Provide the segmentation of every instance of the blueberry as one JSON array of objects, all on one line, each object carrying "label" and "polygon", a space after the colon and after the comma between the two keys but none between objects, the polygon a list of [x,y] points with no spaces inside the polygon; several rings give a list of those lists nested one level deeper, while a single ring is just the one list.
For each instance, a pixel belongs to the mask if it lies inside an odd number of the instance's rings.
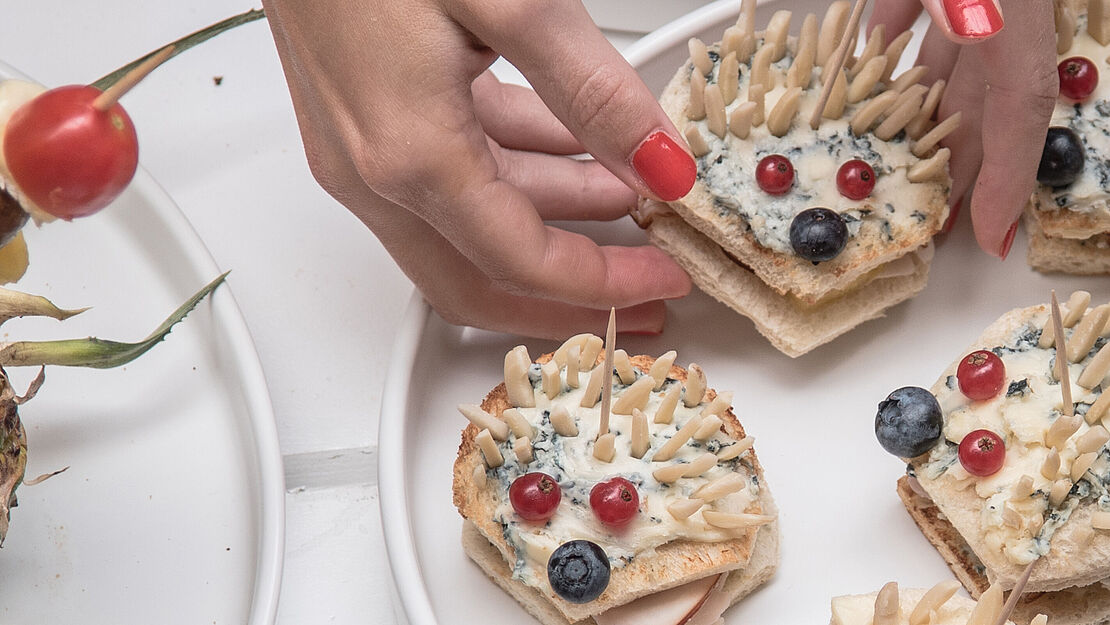
[{"label": "blueberry", "polygon": [[921,455],[933,447],[942,435],[943,421],[941,410],[937,401],[930,391],[919,387],[903,387],[892,392],[886,399],[879,403],[875,423],[875,433],[881,446],[891,454],[904,458],[911,458]]},{"label": "blueberry", "polygon": [[603,592],[609,583],[610,569],[608,558],[603,549],[595,543],[585,540],[573,540],[560,545],[552,554],[547,564],[549,581],[554,592],[567,601],[576,604],[586,603],[595,599]]},{"label": "blueberry", "polygon": [[1037,174],[1037,179],[1040,183],[1054,187],[1060,187],[1068,185],[1076,180],[1084,168],[1084,146],[1078,135],[1068,127],[1049,127]]},{"label": "blueberry", "polygon": [[840,253],[847,243],[848,233],[845,221],[838,213],[826,208],[817,207],[804,210],[795,216],[790,226],[789,236],[792,247],[799,256],[815,263],[832,259]]}]

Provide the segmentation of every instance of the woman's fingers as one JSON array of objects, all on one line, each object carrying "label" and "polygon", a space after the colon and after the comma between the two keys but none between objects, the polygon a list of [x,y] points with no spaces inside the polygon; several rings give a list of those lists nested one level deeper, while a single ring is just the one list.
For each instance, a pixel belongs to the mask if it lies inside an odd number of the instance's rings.
[{"label": "woman's fingers", "polygon": [[[956,43],[974,43],[986,40],[996,35],[1003,29],[1004,21],[1001,8],[997,0],[919,0],[930,14],[934,24],[939,26],[946,37]],[[1025,10],[1028,0],[1022,0],[1018,8],[1020,12]]]},{"label": "woman's fingers", "polygon": [[624,217],[637,200],[637,194],[598,162],[591,160],[579,160],[553,155],[504,149],[492,146],[498,163],[499,176],[521,190],[529,198],[543,220],[585,220],[608,221]]},{"label": "woman's fingers", "polygon": [[486,133],[500,145],[512,149],[544,152],[552,154],[582,154],[587,150],[547,107],[534,91],[523,86],[501,83],[490,71],[486,71],[473,82],[471,90],[478,119]]},{"label": "woman's fingers", "polygon": [[939,27],[934,23],[929,26],[924,36],[915,65],[929,67],[928,71],[921,81],[921,84],[930,85],[937,81],[942,79],[947,81],[951,75],[962,47],[950,41]]},{"label": "woman's fingers", "polygon": [[641,194],[672,201],[686,194],[695,181],[696,166],[679,134],[635,71],[604,37],[579,1],[522,0],[511,2],[470,2],[443,2],[444,10],[483,42],[502,54],[524,74],[550,109],[600,162]]},{"label": "woman's fingers", "polygon": [[887,44],[904,31],[911,28],[922,11],[922,3],[918,0],[875,0],[872,12],[867,25],[868,36],[875,26],[883,23],[886,27]]}]

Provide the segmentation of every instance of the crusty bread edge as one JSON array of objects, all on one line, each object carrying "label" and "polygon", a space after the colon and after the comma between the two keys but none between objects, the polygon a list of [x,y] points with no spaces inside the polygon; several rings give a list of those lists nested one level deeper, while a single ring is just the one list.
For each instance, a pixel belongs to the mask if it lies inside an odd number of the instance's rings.
[{"label": "crusty bread edge", "polygon": [[1101,243],[1110,243],[1110,233],[1103,232],[1086,239],[1074,239],[1049,236],[1042,228],[1038,216],[1027,210],[1024,220],[1028,238],[1028,246],[1027,261],[1032,268],[1043,273],[1063,273],[1075,275],[1101,275],[1110,274],[1110,247],[1097,247]]}]

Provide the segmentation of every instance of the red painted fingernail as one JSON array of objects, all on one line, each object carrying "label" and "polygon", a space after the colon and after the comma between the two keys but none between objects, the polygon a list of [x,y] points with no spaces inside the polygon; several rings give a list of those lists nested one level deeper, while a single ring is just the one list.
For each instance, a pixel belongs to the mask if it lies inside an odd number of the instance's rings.
[{"label": "red painted fingernail", "polygon": [[940,232],[943,234],[950,232],[954,225],[959,215],[962,205],[963,200],[961,197],[950,209],[950,213]]},{"label": "red painted fingernail", "polygon": [[1005,260],[1009,253],[1011,247],[1014,241],[1018,225],[1018,221],[1015,221],[1008,231],[1003,241],[1000,251],[1000,259]]},{"label": "red painted fingernail", "polygon": [[683,197],[693,186],[697,172],[697,167],[692,157],[674,140],[663,131],[654,131],[636,149],[632,157],[632,166],[651,191],[664,201],[672,201]]},{"label": "red painted fingernail", "polygon": [[1003,28],[1004,24],[1002,16],[993,0],[944,0],[943,5],[953,32],[958,36],[972,38],[984,38],[995,34]]}]

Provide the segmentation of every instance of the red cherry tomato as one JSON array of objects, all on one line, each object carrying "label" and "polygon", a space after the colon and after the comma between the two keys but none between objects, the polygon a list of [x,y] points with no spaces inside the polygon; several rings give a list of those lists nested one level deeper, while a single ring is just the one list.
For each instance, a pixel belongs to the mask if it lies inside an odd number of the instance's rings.
[{"label": "red cherry tomato", "polygon": [[789,191],[793,184],[795,172],[791,162],[784,156],[776,154],[764,157],[757,165],[755,174],[756,180],[761,189],[770,195],[782,195]]},{"label": "red cherry tomato", "polygon": [[1080,56],[1065,59],[1059,63],[1058,68],[1060,94],[1067,98],[1077,101],[1084,100],[1090,96],[1097,86],[1099,78],[1098,68],[1090,59]]},{"label": "red cherry tomato", "polygon": [[117,102],[105,111],[96,109],[92,103],[102,91],[90,86],[72,85],[46,91],[17,109],[10,118],[3,142],[4,156],[14,181],[28,198],[48,214],[67,220],[91,214],[101,209],[116,198],[132,179],[138,164],[138,143],[132,120]]},{"label": "red cherry tomato", "polygon": [[862,200],[870,195],[875,185],[875,173],[872,167],[864,161],[858,159],[854,159],[846,162],[839,168],[836,179],[839,192],[844,196],[853,200]]},{"label": "red cherry tomato", "polygon": [[969,398],[975,400],[983,400],[995,397],[1001,390],[1005,383],[1006,377],[1005,365],[999,357],[991,351],[980,350],[971,353],[963,358],[958,366],[956,375],[960,390]]},{"label": "red cherry tomato", "polygon": [[533,522],[545,521],[553,516],[561,500],[561,491],[560,487],[553,477],[541,472],[532,472],[516,478],[511,485],[509,491],[510,501],[516,513],[524,519]]},{"label": "red cherry tomato", "polygon": [[607,481],[596,484],[591,491],[590,498],[590,505],[598,519],[606,526],[617,528],[625,526],[639,513],[639,497],[635,486],[625,478],[616,477]]},{"label": "red cherry tomato", "polygon": [[989,430],[981,429],[970,432],[963,438],[958,448],[958,457],[962,466],[970,474],[982,477],[993,475],[1003,466],[1005,458],[1005,446],[1003,440],[995,433]]}]

